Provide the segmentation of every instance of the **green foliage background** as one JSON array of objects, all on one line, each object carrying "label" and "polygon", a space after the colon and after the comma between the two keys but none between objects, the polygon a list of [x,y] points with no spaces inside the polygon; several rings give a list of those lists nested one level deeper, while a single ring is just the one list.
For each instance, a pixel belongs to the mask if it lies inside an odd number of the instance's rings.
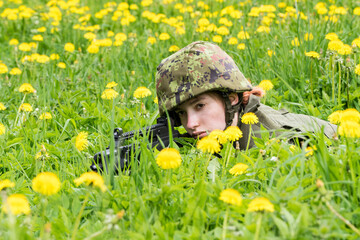
[{"label": "green foliage background", "polygon": [[[326,34],[333,32],[346,44],[352,45],[352,41],[360,36],[360,17],[353,12],[360,4],[356,1],[323,1],[324,5],[329,12],[333,6],[346,8],[346,14],[320,15],[315,8],[319,1],[284,1],[289,9],[278,7],[279,1],[204,1],[208,6],[208,11],[197,1],[128,1],[129,5],[134,4],[139,8],[128,11],[137,19],[128,25],[121,25],[122,16],[115,21],[111,19],[120,2],[108,5],[106,1],[7,1],[0,1],[0,12],[4,13],[6,9],[23,9],[23,5],[35,10],[30,18],[11,20],[2,14],[0,20],[0,59],[10,70],[0,75],[0,101],[8,108],[0,113],[0,122],[6,127],[6,133],[0,136],[0,180],[9,179],[16,183],[15,187],[4,191],[5,196],[14,193],[24,193],[31,204],[30,215],[13,216],[0,212],[0,235],[5,239],[85,239],[217,239],[222,237],[225,214],[229,213],[226,231],[226,239],[253,239],[260,213],[246,212],[247,204],[256,196],[266,196],[275,206],[275,213],[264,213],[260,231],[261,239],[355,239],[359,237],[324,204],[328,202],[344,217],[358,228],[360,224],[359,140],[353,139],[327,140],[320,133],[292,152],[287,141],[273,141],[268,134],[257,140],[257,147],[247,152],[233,151],[228,164],[224,169],[223,159],[212,159],[209,166],[205,165],[209,156],[189,146],[181,149],[182,163],[180,168],[170,171],[161,170],[155,163],[157,152],[148,149],[146,139],[139,144],[140,163],[133,166],[131,175],[103,176],[109,190],[104,193],[92,188],[76,187],[73,180],[88,171],[93,155],[109,146],[114,126],[129,131],[154,124],[158,114],[155,98],[155,69],[162,59],[170,55],[169,49],[173,44],[181,48],[194,41],[201,40],[212,41],[217,32],[197,32],[198,20],[206,14],[209,21],[220,28],[219,19],[224,16],[233,23],[219,45],[233,57],[241,70],[254,86],[264,79],[270,79],[275,87],[266,94],[266,104],[278,109],[285,108],[293,112],[307,114],[326,119],[332,111],[348,108],[359,108],[359,76],[353,72],[359,61],[359,46],[354,46],[351,55],[340,55],[327,50]],[[94,32],[99,40],[107,37],[108,31],[127,34],[127,38],[121,46],[100,47],[99,53],[92,54],[85,51],[91,42],[83,37],[87,31],[73,28],[85,14],[91,14],[84,26],[100,25]],[[39,172],[56,172],[62,183],[60,193],[45,198],[32,190],[31,181]],[[250,9],[271,3],[276,8],[269,33],[256,31],[269,12],[260,12],[258,17],[248,16]],[[224,188],[234,188],[243,195],[242,207],[228,206],[218,198]],[[161,21],[157,23],[144,17],[144,11],[165,15],[161,19],[178,18],[185,33],[178,34],[175,27]],[[38,33],[45,38],[30,52],[23,52],[8,43],[14,38],[21,42],[36,42],[31,38]],[[34,112],[18,112],[25,95],[18,91],[21,83],[29,83],[36,89],[36,93],[26,95],[24,100],[33,106]],[[22,60],[24,56],[36,53],[48,55],[58,53],[60,58],[44,64]],[[120,95],[114,101],[101,99],[101,95],[111,80],[119,84],[114,88]],[[89,147],[84,151],[78,151],[74,146],[76,135],[82,131],[88,132]],[[240,50],[227,42],[232,37],[236,37],[242,29],[250,34],[250,39],[238,39],[238,43],[245,43],[245,50]],[[250,166],[247,174],[234,177],[227,171],[239,161]],[[57,26],[53,26],[54,18],[43,19],[44,13],[55,7],[62,13]],[[140,100],[133,97],[134,90],[143,85],[151,90],[152,95]],[[223,8],[232,6],[243,13],[241,19],[233,18],[228,14],[220,16]],[[82,213],[78,233],[74,235],[75,222],[87,193],[90,197]],[[315,184],[317,179],[322,179],[327,190],[325,195],[318,192]],[[42,150],[42,144],[50,157],[35,160],[35,154]],[[313,50],[320,54],[320,59],[311,59],[304,54]],[[65,43],[73,43],[76,49],[72,54],[64,50]],[[87,5],[88,9],[79,15],[71,11],[71,5],[78,9]],[[38,118],[43,112],[50,112],[53,119],[44,121]],[[306,146],[317,147],[313,155],[307,157]],[[15,66],[23,70],[20,75],[8,74]],[[94,17],[101,9],[109,9],[102,18]],[[159,40],[160,33],[169,33],[170,40]],[[305,41],[304,37],[307,32],[313,35],[312,41]],[[294,46],[290,43],[297,36],[301,46]],[[156,44],[147,43],[149,37],[156,37]],[[115,214],[125,210],[124,216],[120,220]],[[63,70],[56,65],[63,61],[67,66]],[[40,34],[36,29],[46,26],[46,32]],[[337,21],[326,20],[327,16],[336,16]],[[268,56],[268,50],[274,51],[276,55]],[[312,97],[310,86],[312,81],[314,88]],[[220,155],[228,156],[224,149]],[[301,11],[307,19],[300,17]]]}]

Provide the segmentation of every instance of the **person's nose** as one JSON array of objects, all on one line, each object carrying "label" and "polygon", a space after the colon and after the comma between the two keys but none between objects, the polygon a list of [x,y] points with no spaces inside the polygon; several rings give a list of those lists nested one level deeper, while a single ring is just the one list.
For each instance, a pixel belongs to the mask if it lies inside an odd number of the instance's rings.
[{"label": "person's nose", "polygon": [[199,125],[199,116],[198,118],[197,114],[192,113],[188,113],[187,118],[187,128],[189,129],[196,130],[196,129]]}]

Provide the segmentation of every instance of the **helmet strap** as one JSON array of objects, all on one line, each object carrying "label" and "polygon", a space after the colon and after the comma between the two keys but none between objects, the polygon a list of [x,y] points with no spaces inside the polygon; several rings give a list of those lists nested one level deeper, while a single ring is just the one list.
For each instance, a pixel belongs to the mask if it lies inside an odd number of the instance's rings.
[{"label": "helmet strap", "polygon": [[220,93],[224,100],[225,106],[225,119],[226,125],[225,129],[230,126],[232,125],[235,114],[235,113],[240,111],[241,107],[242,98],[242,94],[238,94],[239,98],[238,104],[232,105],[229,98],[229,93],[227,92],[220,92]]}]

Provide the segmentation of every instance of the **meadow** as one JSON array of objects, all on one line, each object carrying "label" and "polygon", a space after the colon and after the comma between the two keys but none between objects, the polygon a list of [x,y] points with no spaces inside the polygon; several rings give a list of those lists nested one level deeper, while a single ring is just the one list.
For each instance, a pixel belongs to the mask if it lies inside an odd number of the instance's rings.
[{"label": "meadow", "polygon": [[[79,0],[59,1],[23,0],[0,0],[0,239],[360,239],[360,144],[360,87],[360,2],[351,0],[297,1],[169,0],[130,0],[126,2]],[[149,148],[150,144],[146,137],[134,139],[137,147],[132,160],[131,174],[105,172],[100,175],[89,170],[94,154],[113,144],[113,128],[120,127],[126,132],[153,125],[159,116],[156,94],[155,73],[160,61],[192,42],[199,40],[214,42],[229,54],[253,86],[265,83],[266,96],[261,101],[276,109],[285,108],[291,112],[311,115],[339,125],[338,134],[329,139],[320,133],[312,134],[302,145],[292,145],[285,139],[277,138],[266,132],[256,142],[257,147],[244,151],[234,149],[231,141],[224,142],[221,150],[207,149],[196,143],[179,148],[175,143],[171,143],[172,154]],[[162,163],[172,156],[174,161],[170,170]]]}]

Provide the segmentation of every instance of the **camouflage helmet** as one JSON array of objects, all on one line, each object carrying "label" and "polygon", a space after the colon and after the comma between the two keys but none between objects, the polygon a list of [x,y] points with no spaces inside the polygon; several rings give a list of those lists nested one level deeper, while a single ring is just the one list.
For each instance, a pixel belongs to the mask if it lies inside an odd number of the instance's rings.
[{"label": "camouflage helmet", "polygon": [[167,58],[162,60],[160,64],[157,68],[156,81],[156,88],[158,99],[160,115],[164,115],[165,111],[170,111],[175,107],[193,97],[209,91],[232,92],[241,93],[252,89],[251,85],[238,68],[233,59],[218,46],[208,42],[198,41],[190,44]]}]

